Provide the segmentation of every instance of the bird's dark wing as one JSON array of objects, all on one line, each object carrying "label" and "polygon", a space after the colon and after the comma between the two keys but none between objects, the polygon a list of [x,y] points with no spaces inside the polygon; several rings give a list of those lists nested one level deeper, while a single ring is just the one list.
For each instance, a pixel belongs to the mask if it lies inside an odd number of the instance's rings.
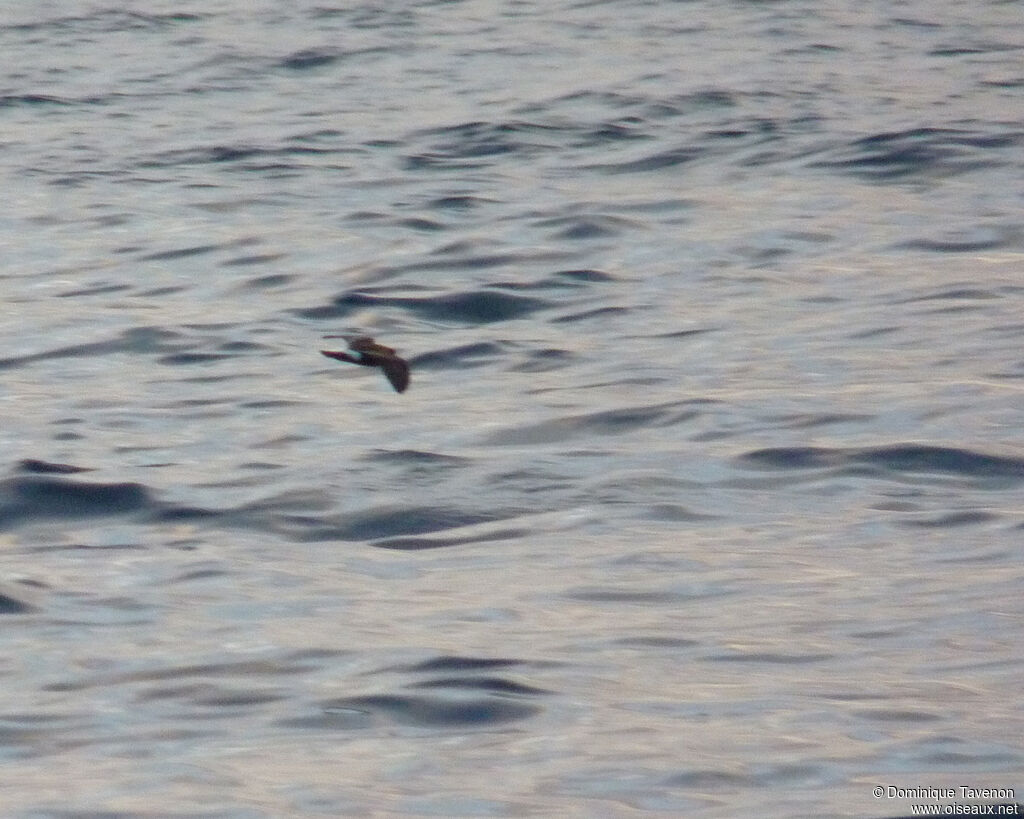
[{"label": "bird's dark wing", "polygon": [[381,355],[371,352],[362,352],[357,357],[341,351],[320,350],[324,356],[338,360],[365,366],[381,367],[386,377],[397,392],[404,392],[410,382],[410,373],[408,365],[402,358],[394,355]]},{"label": "bird's dark wing", "polygon": [[393,356],[381,357],[380,364],[387,378],[391,384],[398,393],[403,393],[408,386],[410,379],[410,371],[407,362],[400,357],[392,355]]},{"label": "bird's dark wing", "polygon": [[341,351],[335,351],[321,350],[320,353],[327,357],[355,364],[361,364],[370,366],[374,366],[375,364]]}]

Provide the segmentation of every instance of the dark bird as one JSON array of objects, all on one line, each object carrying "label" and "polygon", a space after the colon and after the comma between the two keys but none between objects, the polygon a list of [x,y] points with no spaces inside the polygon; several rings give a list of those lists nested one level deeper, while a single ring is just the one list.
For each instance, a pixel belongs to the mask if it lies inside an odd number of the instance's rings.
[{"label": "dark bird", "polygon": [[375,343],[373,338],[364,336],[357,337],[335,336],[326,336],[330,338],[337,337],[347,338],[349,352],[323,350],[319,351],[327,357],[364,366],[380,367],[391,384],[398,393],[405,392],[410,380],[410,373],[408,363],[396,354],[394,349]]}]

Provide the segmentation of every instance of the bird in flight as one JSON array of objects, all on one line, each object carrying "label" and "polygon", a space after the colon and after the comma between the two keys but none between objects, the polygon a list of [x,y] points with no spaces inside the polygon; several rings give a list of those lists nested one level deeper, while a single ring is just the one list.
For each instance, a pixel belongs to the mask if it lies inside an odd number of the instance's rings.
[{"label": "bird in flight", "polygon": [[395,390],[399,393],[405,392],[410,380],[410,373],[408,363],[396,354],[394,349],[375,343],[372,337],[364,336],[353,337],[347,336],[326,336],[326,338],[347,338],[349,352],[321,350],[322,355],[338,360],[370,367],[380,367]]}]

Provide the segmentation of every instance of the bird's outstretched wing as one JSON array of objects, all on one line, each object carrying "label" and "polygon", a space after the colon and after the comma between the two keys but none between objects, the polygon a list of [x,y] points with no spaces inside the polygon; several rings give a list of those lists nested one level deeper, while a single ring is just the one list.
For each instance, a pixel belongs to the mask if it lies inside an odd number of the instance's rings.
[{"label": "bird's outstretched wing", "polygon": [[348,338],[349,348],[354,355],[349,352],[321,350],[322,354],[331,358],[360,365],[381,367],[385,375],[395,390],[400,393],[404,392],[410,381],[410,372],[408,363],[396,354],[394,349],[377,344],[369,337]]},{"label": "bird's outstretched wing", "polygon": [[357,358],[345,352],[339,351],[320,350],[321,354],[327,357],[351,363],[360,364],[366,363]]},{"label": "bird's outstretched wing", "polygon": [[385,375],[391,384],[398,393],[404,392],[408,386],[410,381],[410,372],[409,367],[406,361],[396,355],[392,355],[381,359],[381,366]]}]

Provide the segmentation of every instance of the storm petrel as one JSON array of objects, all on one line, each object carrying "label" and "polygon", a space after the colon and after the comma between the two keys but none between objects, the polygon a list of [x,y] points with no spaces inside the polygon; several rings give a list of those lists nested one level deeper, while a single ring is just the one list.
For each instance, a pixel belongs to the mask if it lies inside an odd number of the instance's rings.
[{"label": "storm petrel", "polygon": [[406,361],[397,355],[394,349],[378,344],[370,337],[326,336],[330,338],[337,337],[347,338],[350,352],[321,350],[322,355],[338,360],[370,367],[380,367],[395,390],[400,394],[408,387],[410,376],[409,367]]}]

